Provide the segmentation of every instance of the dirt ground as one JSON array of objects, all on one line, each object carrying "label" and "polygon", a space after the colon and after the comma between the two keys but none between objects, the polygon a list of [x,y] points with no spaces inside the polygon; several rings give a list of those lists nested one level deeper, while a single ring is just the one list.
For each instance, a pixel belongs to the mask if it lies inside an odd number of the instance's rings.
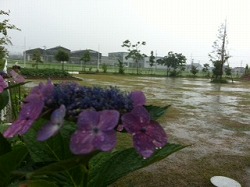
[{"label": "dirt ground", "polygon": [[163,106],[171,104],[170,108],[166,115],[159,120],[168,134],[169,142],[174,143],[178,143],[191,146],[173,154],[161,161],[152,165],[134,172],[122,178],[111,186],[116,187],[200,187],[211,187],[214,185],[210,182],[210,178],[214,176],[224,176],[232,178],[236,180],[244,187],[250,187],[250,86],[250,82],[236,82],[224,85],[212,84],[206,79],[179,79],[143,77],[102,75],[76,75],[81,79],[80,84],[86,85],[117,86],[125,91],[142,90],[146,95],[148,104],[160,105]]}]

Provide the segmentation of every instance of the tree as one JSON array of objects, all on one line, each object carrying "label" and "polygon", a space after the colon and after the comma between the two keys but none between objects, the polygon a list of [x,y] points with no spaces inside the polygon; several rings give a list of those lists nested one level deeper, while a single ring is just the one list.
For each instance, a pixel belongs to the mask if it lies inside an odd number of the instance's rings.
[{"label": "tree", "polygon": [[203,67],[202,72],[204,72],[208,78],[210,76],[209,73],[210,75],[209,70],[210,65],[207,63],[206,63],[202,65],[205,67]]},{"label": "tree", "polygon": [[38,63],[42,62],[41,55],[40,51],[38,50],[37,50],[33,53],[32,58],[32,60],[36,62],[36,67],[38,70]]},{"label": "tree", "polygon": [[137,76],[139,73],[139,62],[144,59],[145,56],[146,58],[146,55],[141,53],[142,52],[138,49],[143,45],[146,45],[146,42],[145,41],[139,42],[139,40],[136,44],[132,44],[129,40],[125,40],[122,45],[122,47],[126,47],[129,53],[125,58],[127,59],[132,58],[135,63],[136,63],[137,71]]},{"label": "tree", "polygon": [[225,24],[221,24],[220,28],[218,30],[217,40],[213,43],[213,51],[209,54],[210,60],[214,64],[214,68],[213,72],[215,77],[215,79],[220,79],[221,81],[223,74],[223,67],[225,63],[230,57],[228,52],[227,49],[228,40],[227,35],[226,22]]},{"label": "tree", "polygon": [[68,61],[69,61],[69,54],[66,52],[62,50],[59,50],[55,56],[55,58],[57,61],[62,63],[62,70],[64,70],[64,63]]},{"label": "tree", "polygon": [[191,67],[191,68],[190,72],[195,76],[199,71],[197,67],[192,64]]},{"label": "tree", "polygon": [[247,63],[245,69],[245,74],[249,74],[249,68]]},{"label": "tree", "polygon": [[86,63],[90,61],[91,59],[90,51],[88,50],[86,50],[83,55],[81,59],[80,60],[84,62],[84,66],[82,66],[82,72],[84,70],[85,72],[85,69]]},{"label": "tree", "polygon": [[229,67],[229,65],[225,67],[225,72],[226,76],[231,76],[232,74],[232,68]]},{"label": "tree", "polygon": [[174,53],[171,51],[167,53],[169,54],[168,55],[161,59],[159,59],[158,58],[157,63],[162,65],[167,66],[167,76],[169,76],[169,72],[170,72],[170,76],[176,76],[182,71],[185,69],[184,66],[186,62],[186,57],[180,53]]},{"label": "tree", "polygon": [[125,72],[124,65],[120,59],[118,59],[118,63],[119,71],[118,69],[119,73],[120,74],[124,74]]},{"label": "tree", "polygon": [[[10,24],[8,19],[4,19],[4,20],[0,22],[0,70],[2,70],[3,69],[5,64],[5,60],[4,60],[8,54],[8,52],[6,48],[4,47],[7,45],[11,45],[11,39],[8,35],[8,30],[21,30],[14,25]],[[9,11],[7,12],[0,10],[0,16],[9,16],[10,12]]]},{"label": "tree", "polygon": [[[152,71],[152,67],[153,67],[156,61],[155,62],[155,57],[153,51],[151,51],[151,56],[150,54],[149,61],[150,63],[149,64],[151,68],[151,71]],[[152,72],[151,72],[151,73],[152,73]]]}]

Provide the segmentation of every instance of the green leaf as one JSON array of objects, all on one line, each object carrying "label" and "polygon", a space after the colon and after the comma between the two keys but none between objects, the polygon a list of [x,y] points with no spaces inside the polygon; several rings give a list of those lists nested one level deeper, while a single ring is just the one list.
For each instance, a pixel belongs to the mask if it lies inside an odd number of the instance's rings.
[{"label": "green leaf", "polygon": [[72,155],[69,149],[70,134],[72,130],[72,128],[67,128],[73,125],[69,122],[65,122],[64,127],[61,132],[60,132],[55,136],[46,141],[42,142],[37,141],[37,133],[42,126],[47,124],[49,120],[43,119],[39,119],[33,126],[27,134],[23,137],[24,141],[27,145],[29,151],[32,158],[35,162],[50,162],[59,161],[68,158]]},{"label": "green leaf", "polygon": [[11,177],[11,172],[18,168],[18,167],[28,154],[27,148],[23,145],[19,145],[19,146],[12,150],[12,151],[0,156],[0,186],[7,186],[10,181]]},{"label": "green leaf", "polygon": [[8,92],[9,91],[5,90],[0,94],[0,111],[8,104],[9,98]]},{"label": "green leaf", "polygon": [[45,180],[31,180],[29,181],[20,183],[19,186],[23,186],[34,187],[58,187],[55,183]]},{"label": "green leaf", "polygon": [[167,144],[166,146],[159,150],[151,157],[147,159],[143,159],[142,157],[138,155],[134,148],[130,148],[122,151],[118,151],[113,153],[108,154],[103,152],[102,155],[97,155],[97,160],[95,157],[92,161],[92,168],[90,168],[90,173],[88,187],[105,187],[115,182],[115,181],[131,172],[147,166],[153,163],[163,159],[173,153],[182,149],[186,147],[181,145],[175,144]]},{"label": "green leaf", "polygon": [[148,111],[150,114],[152,120],[156,120],[166,113],[167,109],[172,105],[169,105],[162,107],[150,105],[144,107],[148,110]]},{"label": "green leaf", "polygon": [[39,175],[50,174],[59,172],[67,170],[69,170],[76,167],[80,165],[87,165],[88,161],[96,154],[97,154],[97,152],[93,152],[92,154],[81,156],[75,156],[72,158],[65,160],[60,161],[53,163],[52,163],[48,165],[38,169],[28,174],[29,177],[31,177]]},{"label": "green leaf", "polygon": [[3,137],[2,133],[0,133],[0,156],[6,153],[11,151],[11,145],[10,144],[7,140],[7,139]]}]

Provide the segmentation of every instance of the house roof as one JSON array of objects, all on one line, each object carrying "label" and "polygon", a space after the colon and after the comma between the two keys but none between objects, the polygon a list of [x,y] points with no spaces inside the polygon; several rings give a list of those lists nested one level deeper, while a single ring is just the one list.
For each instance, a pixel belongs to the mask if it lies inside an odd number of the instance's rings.
[{"label": "house roof", "polygon": [[61,46],[55,46],[57,47],[47,49],[46,51],[57,50],[64,50],[69,51],[71,50]]},{"label": "house roof", "polygon": [[35,49],[26,50],[25,53],[28,54],[32,54],[37,51],[40,51],[38,52],[43,53],[45,50],[41,48],[33,48]]}]

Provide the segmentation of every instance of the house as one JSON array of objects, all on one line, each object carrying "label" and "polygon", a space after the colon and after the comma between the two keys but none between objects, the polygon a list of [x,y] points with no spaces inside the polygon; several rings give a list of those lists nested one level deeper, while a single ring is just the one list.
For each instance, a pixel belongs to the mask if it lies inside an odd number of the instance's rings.
[{"label": "house", "polygon": [[45,50],[41,48],[36,48],[34,49],[27,50],[24,52],[24,56],[26,59],[26,61],[32,61],[33,57],[33,56],[35,53],[39,53],[41,56],[41,60],[44,61],[45,59],[44,60],[45,55],[44,57],[45,51]]},{"label": "house", "polygon": [[90,53],[90,64],[97,64],[99,60],[100,63],[101,61],[102,55],[101,53],[90,49],[82,50],[72,51],[66,48],[61,46],[57,46],[57,47],[50,48],[45,50],[46,49],[39,48],[31,49],[24,52],[24,55],[26,59],[26,61],[32,61],[33,56],[35,53],[39,53],[41,56],[41,60],[47,62],[56,62],[55,56],[58,52],[59,51],[63,51],[69,54],[70,60],[68,60],[72,63],[80,64],[81,63],[81,59],[86,52],[89,51]]},{"label": "house", "polygon": [[66,48],[61,46],[57,46],[57,47],[47,49],[46,51],[45,49],[44,55],[43,53],[45,61],[50,62],[56,62],[55,57],[55,56],[58,52],[59,51],[63,51],[69,54],[70,56],[70,50]]},{"label": "house", "polygon": [[232,70],[232,74],[236,75],[237,76],[242,76],[245,72],[245,68],[243,67],[234,67]]},{"label": "house", "polygon": [[35,53],[39,53],[41,56],[41,60],[43,61],[52,62],[56,62],[55,57],[55,56],[60,50],[68,53],[69,54],[70,54],[70,50],[61,46],[58,46],[53,48],[47,49],[37,48],[24,51],[24,56],[26,61],[32,61],[33,56]]},{"label": "house", "polygon": [[87,63],[92,64],[97,64],[99,60],[100,63],[102,58],[102,53],[89,49],[85,49],[87,50],[80,50],[72,51],[70,54],[70,59],[71,63],[79,64],[81,63],[81,59],[84,55],[85,53],[89,52],[90,56],[90,62]]}]

